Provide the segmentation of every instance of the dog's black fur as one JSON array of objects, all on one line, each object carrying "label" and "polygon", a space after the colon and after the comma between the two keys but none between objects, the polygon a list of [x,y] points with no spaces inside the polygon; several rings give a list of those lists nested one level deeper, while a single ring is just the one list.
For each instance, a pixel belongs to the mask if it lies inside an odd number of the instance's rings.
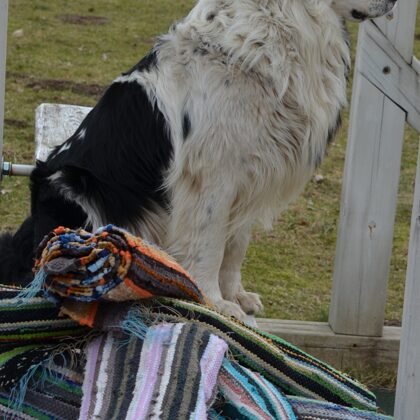
[{"label": "dog's black fur", "polygon": [[[168,167],[172,152],[172,146],[163,115],[148,99],[143,88],[137,82],[115,82],[107,90],[98,103],[86,117],[74,134],[61,146],[57,147],[45,162],[38,162],[31,176],[31,215],[14,235],[5,232],[0,238],[0,284],[26,284],[31,278],[34,251],[43,237],[56,227],[61,225],[72,228],[88,226],[88,218],[82,200],[97,205],[106,222],[127,226],[134,222],[141,222],[142,212],[156,205],[165,209],[167,202],[162,186],[164,170]],[[152,52],[124,75],[137,71],[146,71],[157,64],[155,54]],[[60,171],[59,183],[52,182],[48,178]],[[188,132],[188,122],[185,128]],[[72,197],[83,198],[78,200]]]}]

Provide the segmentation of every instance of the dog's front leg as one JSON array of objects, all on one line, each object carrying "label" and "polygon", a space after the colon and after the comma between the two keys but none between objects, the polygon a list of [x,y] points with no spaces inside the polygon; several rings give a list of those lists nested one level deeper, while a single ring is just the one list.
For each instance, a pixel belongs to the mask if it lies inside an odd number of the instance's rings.
[{"label": "dog's front leg", "polygon": [[197,282],[199,286],[208,298],[222,313],[243,320],[246,316],[238,304],[223,298],[219,285],[219,272],[223,259],[228,226],[230,208],[233,200],[233,193],[230,187],[225,185],[205,185],[205,181],[197,182],[188,177],[181,182],[178,182],[173,191],[172,210],[168,235],[167,249],[192,276]]},{"label": "dog's front leg", "polygon": [[262,311],[263,307],[259,295],[255,293],[245,291],[241,281],[241,268],[250,239],[250,230],[248,226],[237,231],[226,243],[224,256],[219,275],[219,282],[222,295],[224,299],[238,303],[246,314],[253,315]]}]

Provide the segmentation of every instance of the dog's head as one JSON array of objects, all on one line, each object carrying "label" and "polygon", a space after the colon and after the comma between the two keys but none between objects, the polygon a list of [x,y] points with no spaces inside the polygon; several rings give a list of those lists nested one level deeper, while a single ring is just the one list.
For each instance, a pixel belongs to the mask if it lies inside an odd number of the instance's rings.
[{"label": "dog's head", "polygon": [[391,11],[397,0],[332,0],[331,6],[338,15],[346,19],[351,19],[359,21],[376,18],[384,15]]}]

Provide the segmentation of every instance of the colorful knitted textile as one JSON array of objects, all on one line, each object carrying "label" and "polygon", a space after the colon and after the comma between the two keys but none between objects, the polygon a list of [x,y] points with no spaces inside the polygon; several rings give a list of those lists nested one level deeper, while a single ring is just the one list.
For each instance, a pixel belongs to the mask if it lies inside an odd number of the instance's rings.
[{"label": "colorful knitted textile", "polygon": [[[378,414],[367,411],[363,411],[349,408],[334,404],[315,400],[289,396],[288,401],[292,406],[297,417],[301,420],[374,420],[378,420]],[[391,419],[391,417],[385,416],[380,416],[381,419]]]},{"label": "colorful knitted textile", "polygon": [[[163,302],[133,303],[129,305],[103,301],[98,308],[94,331],[102,331],[101,335],[81,337],[81,333],[89,334],[90,328],[80,328],[76,322],[69,320],[66,326],[69,336],[61,338],[59,333],[52,339],[53,351],[31,361],[32,354],[28,352],[26,356],[31,366],[25,375],[13,373],[13,369],[8,370],[14,386],[0,384],[0,412],[14,418],[68,419],[83,418],[94,418],[95,413],[99,413],[99,418],[148,418],[143,413],[150,413],[150,418],[190,418],[189,414],[195,413],[197,418],[205,418],[201,412],[212,407],[208,414],[209,418],[267,418],[289,420],[296,418],[295,403],[302,413],[326,413],[331,417],[311,417],[333,419],[338,409],[336,405],[314,405],[311,400],[294,399],[284,394],[261,374],[223,357],[227,346],[235,354],[234,340],[225,340],[228,334],[206,322],[197,322],[197,308],[190,312],[190,321],[179,313],[178,300],[165,298]],[[5,308],[3,301],[8,300],[8,308],[1,311],[0,326],[2,331],[9,329],[18,333],[8,339],[13,343],[18,336],[20,345],[30,345],[38,330],[46,330],[43,322],[37,322],[44,311],[51,311],[52,305],[44,299],[37,298],[37,309],[31,300],[20,302],[16,297],[14,305],[10,305],[11,295],[0,301],[0,307]],[[384,419],[379,415],[340,407],[349,419]],[[12,321],[18,309],[22,318],[33,316],[32,335],[25,336],[25,327],[19,332],[20,321]],[[188,415],[181,411],[174,417],[169,408],[191,410]],[[171,324],[163,323],[166,317],[163,308],[170,313]],[[256,358],[259,370],[264,373],[264,362]],[[75,332],[73,339],[68,329],[72,324]],[[234,321],[235,326],[248,330],[246,326]],[[20,360],[9,356],[8,363],[16,362]],[[51,313],[43,318],[55,322]],[[0,353],[0,367],[5,359]],[[216,396],[214,386],[218,377]],[[252,354],[248,351],[247,356],[252,360]],[[236,340],[238,332],[232,332]],[[34,346],[42,346],[36,340]],[[258,350],[258,342],[254,348]]]},{"label": "colorful knitted textile", "polygon": [[87,330],[71,319],[59,317],[59,309],[52,303],[42,298],[38,297],[25,300],[24,304],[20,304],[16,297],[18,290],[0,286],[0,388],[10,388],[32,367],[42,362],[56,347],[66,343],[70,343],[75,339],[92,335],[92,331]]},{"label": "colorful knitted textile", "polygon": [[[39,292],[40,285],[48,297],[60,300],[65,298],[81,302],[95,302],[102,298],[119,301],[149,298],[156,296],[165,296],[191,300],[201,303],[206,303],[205,298],[187,272],[166,253],[155,247],[119,228],[108,225],[91,234],[81,229],[73,230],[59,227],[44,238],[37,251],[35,269],[36,275],[32,289],[27,290],[27,294]],[[90,310],[94,310],[93,303]]]},{"label": "colorful knitted textile", "polygon": [[68,369],[64,369],[57,366],[52,366],[49,371],[49,374],[43,376],[42,380],[35,378],[30,382],[23,401],[18,403],[11,401],[10,393],[0,389],[0,418],[5,419],[12,419],[73,420],[77,419],[79,415],[82,395],[81,381],[83,380],[83,374]]},{"label": "colorful knitted textile", "polygon": [[[122,344],[121,335],[113,332],[101,336],[92,341],[87,350],[87,361],[85,378],[83,386],[83,397],[79,419],[99,418],[104,419],[112,418],[133,420],[150,418],[169,419],[204,419],[209,408],[216,396],[216,388],[218,373],[227,349],[226,343],[216,336],[193,324],[171,324],[163,323],[148,329],[143,341],[133,335],[126,337],[126,343]],[[123,373],[130,367],[130,374]],[[116,376],[115,372],[122,372]]]},{"label": "colorful knitted textile", "polygon": [[243,418],[259,420],[279,419],[290,420],[296,419],[292,406],[284,395],[262,376],[238,364],[225,359],[219,375],[219,393],[224,397],[225,403],[222,412],[230,418]]},{"label": "colorful knitted textile", "polygon": [[346,406],[355,407],[362,409],[376,410],[376,403],[375,396],[362,385],[337,370],[304,352],[286,341],[282,339],[246,325],[232,318],[228,318],[207,307],[190,302],[171,299],[162,299],[148,303],[148,312],[167,321],[178,322],[182,319],[201,324],[227,342],[230,350],[239,362],[250,369],[260,373],[287,394],[323,400]]},{"label": "colorful knitted textile", "polygon": [[376,410],[375,397],[362,385],[283,340],[221,315],[204,304],[205,298],[186,272],[163,252],[118,228],[107,226],[94,233],[58,228],[43,241],[38,257],[34,282],[24,292],[8,287],[0,287],[0,413],[13,418],[80,419],[103,418],[197,418],[306,419],[383,419],[379,414],[357,410]]}]

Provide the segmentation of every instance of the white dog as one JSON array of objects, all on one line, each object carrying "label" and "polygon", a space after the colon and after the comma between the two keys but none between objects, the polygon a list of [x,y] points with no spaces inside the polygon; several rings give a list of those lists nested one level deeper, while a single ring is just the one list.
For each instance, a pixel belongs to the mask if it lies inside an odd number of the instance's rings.
[{"label": "white dog", "polygon": [[249,241],[251,228],[258,220],[267,226],[301,191],[325,155],[327,146],[340,125],[340,112],[346,104],[346,79],[350,63],[349,50],[343,20],[347,18],[359,20],[381,16],[392,9],[396,0],[199,0],[188,16],[174,25],[168,33],[160,38],[150,54],[131,70],[116,79],[73,136],[51,154],[46,163],[39,163],[32,176],[32,214],[12,240],[21,249],[33,248],[47,232],[58,225],[73,227],[88,225],[93,229],[108,223],[114,223],[157,243],[174,256],[192,275],[206,294],[222,312],[241,319],[262,309],[258,294],[246,292],[241,283],[240,269]]}]

